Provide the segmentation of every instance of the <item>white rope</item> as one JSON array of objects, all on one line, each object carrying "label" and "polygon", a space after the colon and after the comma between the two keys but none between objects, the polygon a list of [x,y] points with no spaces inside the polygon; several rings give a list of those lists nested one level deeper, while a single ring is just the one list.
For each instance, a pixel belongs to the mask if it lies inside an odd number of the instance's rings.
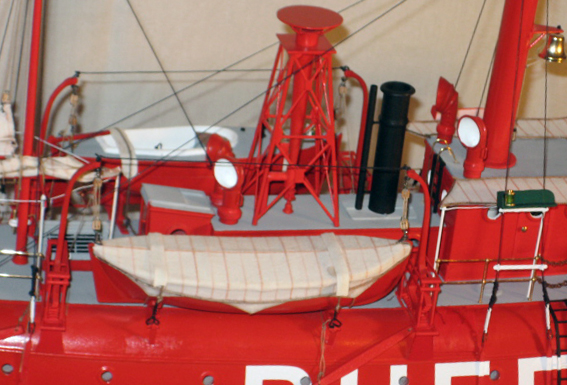
[{"label": "white rope", "polygon": [[320,341],[320,354],[319,367],[319,371],[317,379],[317,383],[320,384],[321,379],[324,377],[326,370],[325,350],[326,344],[326,338],[328,327],[327,327],[331,320],[327,318],[322,324],[321,336]]}]

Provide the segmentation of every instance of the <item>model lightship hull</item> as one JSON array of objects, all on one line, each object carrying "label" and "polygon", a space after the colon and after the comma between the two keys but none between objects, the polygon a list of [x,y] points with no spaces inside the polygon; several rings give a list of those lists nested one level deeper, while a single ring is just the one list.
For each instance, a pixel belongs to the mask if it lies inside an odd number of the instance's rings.
[{"label": "model lightship hull", "polygon": [[[516,123],[516,114],[528,50],[536,40],[559,33],[562,29],[533,25],[538,0],[506,1],[486,108],[460,112],[457,90],[442,77],[432,112],[439,122],[411,125],[413,130],[424,130],[426,150],[421,174],[402,166],[401,158],[413,86],[398,81],[381,85],[384,94],[379,122],[375,121],[377,86],[370,87],[356,153],[341,151],[341,136],[336,134],[332,77],[334,47],[323,35],[343,22],[339,13],[318,7],[296,6],[281,9],[277,16],[295,32],[279,35],[279,47],[256,130],[215,127],[173,127],[169,139],[161,129],[120,130],[45,138],[51,107],[62,90],[78,85],[78,77],[67,78],[50,98],[40,135],[40,150],[33,147],[42,1],[36,0],[30,72],[29,111],[19,164],[7,140],[7,163],[16,165],[8,176],[17,181],[16,250],[0,250],[14,258],[0,263],[9,272],[0,276],[0,379],[2,384],[201,384],[260,385],[272,382],[299,385],[418,384],[561,384],[567,376],[567,293],[565,289],[567,239],[562,234],[567,225],[567,147],[560,134],[567,136],[567,119],[543,120],[542,133],[529,122]],[[543,174],[532,165],[548,161],[530,149],[544,142],[558,166],[547,166]],[[367,166],[374,124],[381,124],[374,167]],[[13,130],[10,104],[4,103],[1,116]],[[48,174],[45,166],[64,162],[63,172]],[[357,79],[367,95],[364,81],[348,68],[344,77]],[[93,232],[82,229],[85,216],[93,221]],[[50,147],[50,159],[41,158],[44,142]],[[397,190],[401,170],[406,178],[400,195]],[[510,153],[510,141],[516,126],[518,137]],[[190,130],[189,138],[181,139],[178,132]],[[548,138],[546,126],[556,128]],[[27,279],[7,284],[4,279]],[[80,159],[70,165],[69,155]]]}]

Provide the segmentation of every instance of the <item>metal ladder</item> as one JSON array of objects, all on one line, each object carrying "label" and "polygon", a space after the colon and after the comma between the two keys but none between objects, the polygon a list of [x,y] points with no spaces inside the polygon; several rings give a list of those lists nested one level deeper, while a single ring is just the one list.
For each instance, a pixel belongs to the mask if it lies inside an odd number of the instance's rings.
[{"label": "metal ladder", "polygon": [[567,374],[561,374],[567,372],[567,368],[562,368],[561,361],[561,356],[567,352],[567,299],[557,300],[550,300],[548,295],[546,282],[544,280],[542,284],[544,300],[549,313],[547,321],[548,330],[550,330],[550,321],[553,321],[554,329],[554,334],[556,343],[557,369],[557,385],[567,384]]}]

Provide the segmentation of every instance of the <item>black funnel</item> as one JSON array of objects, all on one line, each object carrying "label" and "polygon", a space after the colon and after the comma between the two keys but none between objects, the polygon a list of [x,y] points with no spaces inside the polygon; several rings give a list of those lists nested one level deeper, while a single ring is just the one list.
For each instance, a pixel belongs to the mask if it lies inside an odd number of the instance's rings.
[{"label": "black funnel", "polygon": [[409,84],[394,81],[382,84],[380,88],[384,94],[379,122],[379,130],[375,156],[369,204],[369,209],[374,212],[384,214],[394,213],[397,196],[398,183],[406,128],[408,121],[408,113],[410,97],[415,93],[415,89]]}]

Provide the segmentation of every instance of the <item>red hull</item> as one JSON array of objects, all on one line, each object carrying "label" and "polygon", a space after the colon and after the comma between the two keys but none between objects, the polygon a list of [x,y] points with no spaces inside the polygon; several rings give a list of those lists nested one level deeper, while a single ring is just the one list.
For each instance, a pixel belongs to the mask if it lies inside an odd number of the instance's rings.
[{"label": "red hull", "polygon": [[[328,314],[320,312],[290,315],[245,315],[198,312],[166,307],[158,312],[159,326],[147,327],[148,309],[139,307],[68,305],[66,332],[44,331],[39,324],[29,343],[26,334],[0,340],[0,363],[13,365],[14,371],[11,375],[0,374],[3,384],[139,384],[199,384],[206,375],[213,376],[216,384],[238,385],[258,383],[251,377],[254,370],[269,373],[269,368],[257,368],[264,365],[290,366],[305,371],[315,383],[319,371],[321,326]],[[396,333],[411,328],[412,323],[404,309],[352,309],[342,311],[339,318],[344,326],[327,332],[328,343],[325,348],[326,374],[331,374],[338,368],[350,362],[356,365],[344,375],[357,368],[358,383],[398,383],[396,376],[400,369],[391,365],[407,365],[407,373],[410,383],[441,384],[443,379],[435,365],[447,363],[472,362],[487,362],[491,371],[498,370],[501,384],[519,384],[519,370],[529,370],[521,359],[550,356],[552,344],[546,335],[543,303],[495,305],[488,338],[483,346],[481,340],[486,306],[439,307],[435,325],[438,333],[432,336],[417,336],[411,334],[380,354],[363,356],[365,352]],[[1,302],[2,327],[14,327],[25,308],[25,303]],[[455,378],[452,384],[493,384],[488,375]],[[522,383],[551,384],[556,372],[544,371],[533,374],[535,383],[524,377]],[[113,379],[108,382],[101,380],[104,371],[111,371]],[[343,382],[354,384],[352,376]]]}]

